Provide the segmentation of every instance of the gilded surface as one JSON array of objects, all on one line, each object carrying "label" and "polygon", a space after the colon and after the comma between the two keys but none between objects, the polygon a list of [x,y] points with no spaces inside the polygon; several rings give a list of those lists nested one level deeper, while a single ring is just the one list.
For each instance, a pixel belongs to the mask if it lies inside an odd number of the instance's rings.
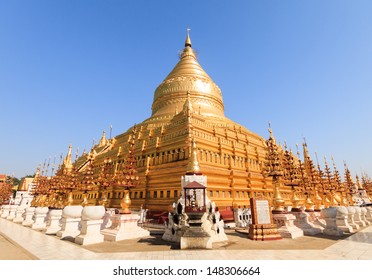
[{"label": "gilded surface", "polygon": [[[201,172],[208,177],[207,195],[222,210],[226,208],[249,206],[249,199],[258,197],[267,199],[281,209],[285,206],[292,206],[292,200],[297,207],[305,206],[307,199],[316,198],[317,204],[321,203],[320,198],[327,199],[331,204],[342,202],[342,188],[339,178],[326,170],[322,176],[310,166],[308,157],[303,163],[292,155],[289,159],[291,167],[283,166],[284,170],[280,175],[282,183],[273,188],[272,176],[265,176],[268,150],[265,139],[224,116],[224,106],[220,89],[201,67],[191,46],[191,41],[188,35],[179,62],[155,91],[151,117],[113,138],[107,139],[105,131],[98,144],[93,146],[88,153],[84,152],[72,164],[72,147],[70,146],[66,157],[57,172],[52,184],[60,191],[58,199],[63,198],[67,203],[81,204],[86,196],[87,205],[103,205],[107,207],[126,208],[128,204],[134,209],[146,208],[158,211],[167,211],[172,203],[179,199],[181,192],[181,177],[189,171]],[[126,188],[119,184],[117,178],[122,172],[130,152],[133,156],[138,177],[138,184],[130,190],[130,198]],[[33,204],[44,204],[46,199],[40,197],[49,193],[42,188],[46,179],[41,176],[38,180],[38,188],[35,192],[36,198]],[[78,188],[84,179],[85,170],[90,166],[90,161],[93,169],[91,189],[84,191]],[[285,152],[279,145],[277,153],[280,162],[284,162]],[[317,196],[316,188],[322,191]],[[197,147],[192,145],[193,141],[197,142]]]}]

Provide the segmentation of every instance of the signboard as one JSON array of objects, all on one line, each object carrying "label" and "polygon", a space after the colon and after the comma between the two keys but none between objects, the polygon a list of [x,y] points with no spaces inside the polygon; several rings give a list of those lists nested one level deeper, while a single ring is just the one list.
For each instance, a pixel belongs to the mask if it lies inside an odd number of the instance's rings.
[{"label": "signboard", "polygon": [[268,200],[257,200],[255,201],[256,205],[255,204],[257,219],[257,224],[271,224],[270,213],[270,209],[269,205]]},{"label": "signboard", "polygon": [[273,223],[272,222],[271,209],[269,203],[269,201],[265,199],[259,199],[251,198],[250,201],[252,216],[252,224],[264,225]]},{"label": "signboard", "polygon": [[259,199],[251,198],[250,201],[252,217],[252,224],[250,224],[249,229],[248,238],[255,240],[259,240],[263,241],[266,240],[277,240],[282,238],[278,231],[276,224],[272,223],[271,208],[268,200],[264,199]]}]

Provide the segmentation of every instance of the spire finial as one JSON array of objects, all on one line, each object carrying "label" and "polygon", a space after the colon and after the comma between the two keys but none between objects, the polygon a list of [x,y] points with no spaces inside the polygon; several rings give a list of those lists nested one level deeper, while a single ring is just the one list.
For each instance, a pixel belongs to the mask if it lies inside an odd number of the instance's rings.
[{"label": "spire finial", "polygon": [[72,162],[72,144],[70,144],[68,150],[68,152],[64,160],[64,165],[67,167],[71,166]]},{"label": "spire finial", "polygon": [[102,135],[102,136],[100,140],[99,145],[101,147],[106,145],[107,143],[106,135],[106,131],[104,129]]},{"label": "spire finial", "polygon": [[185,42],[185,47],[190,47],[192,46],[190,36],[190,30],[191,30],[189,27],[185,30],[187,30],[187,36]]},{"label": "spire finial", "polygon": [[193,109],[190,97],[190,91],[187,91],[187,96],[186,100],[184,104],[183,111],[188,115],[193,112]]},{"label": "spire finial", "polygon": [[191,143],[191,154],[189,158],[189,162],[187,167],[187,171],[186,174],[190,175],[197,174],[195,175],[201,174],[200,169],[199,163],[197,157],[197,150],[196,143],[194,138],[192,138]]},{"label": "spire finial", "polygon": [[273,132],[271,128],[271,122],[268,122],[268,129],[270,136],[269,141],[272,141],[273,144],[276,145],[276,140],[273,134]]}]

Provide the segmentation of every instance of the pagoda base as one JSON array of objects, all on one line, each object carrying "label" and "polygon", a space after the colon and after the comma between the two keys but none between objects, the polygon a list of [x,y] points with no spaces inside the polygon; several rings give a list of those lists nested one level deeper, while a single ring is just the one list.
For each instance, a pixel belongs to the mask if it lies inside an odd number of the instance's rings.
[{"label": "pagoda base", "polygon": [[301,229],[294,225],[294,222],[296,218],[293,214],[285,213],[281,214],[274,214],[272,215],[274,223],[278,226],[278,231],[282,238],[289,238],[293,239],[299,237],[304,236],[304,233]]},{"label": "pagoda base", "polygon": [[250,223],[249,228],[248,238],[252,240],[259,241],[278,240],[282,239],[282,238],[279,232],[276,224],[251,224]]},{"label": "pagoda base", "polygon": [[184,234],[187,228],[188,227],[172,226],[167,226],[165,229],[165,231],[162,237],[163,240],[168,241],[174,243],[178,243],[178,245],[181,241],[181,238]]},{"label": "pagoda base", "polygon": [[200,227],[191,227],[187,228],[180,240],[180,249],[212,249],[212,240],[211,236]]},{"label": "pagoda base", "polygon": [[118,214],[112,216],[112,226],[101,231],[104,237],[104,240],[109,241],[118,241],[122,240],[140,238],[150,236],[150,232],[138,226],[139,215],[135,214]]}]

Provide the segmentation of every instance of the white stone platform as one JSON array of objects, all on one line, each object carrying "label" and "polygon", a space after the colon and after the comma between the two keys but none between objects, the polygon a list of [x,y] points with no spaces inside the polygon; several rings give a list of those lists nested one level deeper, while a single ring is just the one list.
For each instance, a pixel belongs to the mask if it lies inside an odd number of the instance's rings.
[{"label": "white stone platform", "polygon": [[150,235],[149,231],[139,227],[137,223],[140,217],[136,214],[114,214],[112,217],[112,223],[111,227],[105,229],[100,232],[104,235],[104,240],[109,241],[118,241],[128,239],[138,238],[145,237]]}]

